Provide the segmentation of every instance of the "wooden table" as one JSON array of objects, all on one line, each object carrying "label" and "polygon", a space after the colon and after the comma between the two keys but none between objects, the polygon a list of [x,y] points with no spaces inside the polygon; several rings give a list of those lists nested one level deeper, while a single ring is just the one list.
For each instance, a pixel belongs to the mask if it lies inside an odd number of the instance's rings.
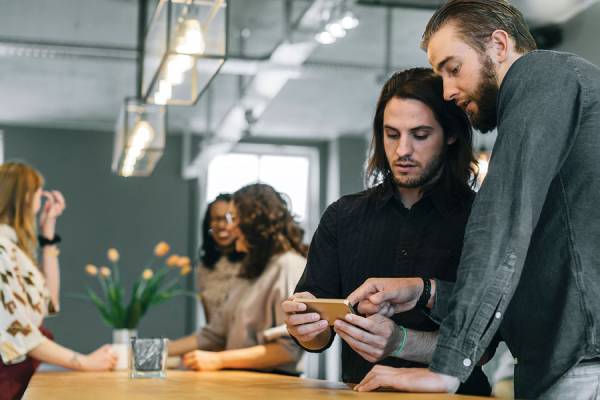
[{"label": "wooden table", "polygon": [[75,399],[79,400],[92,399],[124,400],[147,399],[210,399],[227,400],[231,399],[266,400],[276,399],[293,400],[318,399],[359,399],[363,400],[382,399],[448,400],[469,399],[483,399],[483,397],[460,396],[443,394],[409,394],[383,392],[363,393],[354,392],[345,384],[277,375],[236,371],[204,372],[178,371],[168,370],[166,379],[130,379],[125,372],[92,373],[74,372],[40,372],[34,376],[23,399],[30,400],[42,399],[47,400],[57,399],[64,400]]}]

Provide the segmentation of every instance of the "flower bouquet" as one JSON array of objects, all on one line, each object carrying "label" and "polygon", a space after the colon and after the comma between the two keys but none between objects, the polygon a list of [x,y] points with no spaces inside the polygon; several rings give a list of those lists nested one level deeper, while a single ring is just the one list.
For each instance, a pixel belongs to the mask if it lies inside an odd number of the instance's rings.
[{"label": "flower bouquet", "polygon": [[180,284],[179,278],[188,274],[192,271],[190,258],[172,254],[168,256],[171,247],[165,242],[160,242],[155,246],[153,258],[133,285],[127,302],[124,286],[121,280],[119,266],[119,253],[115,248],[108,249],[107,256],[111,266],[104,266],[98,267],[89,263],[85,268],[88,275],[97,277],[101,291],[100,295],[88,286],[87,293],[90,299],[99,311],[104,322],[114,329],[125,329],[132,330],[136,329],[141,319],[151,306],[164,302],[176,296],[188,294]]}]

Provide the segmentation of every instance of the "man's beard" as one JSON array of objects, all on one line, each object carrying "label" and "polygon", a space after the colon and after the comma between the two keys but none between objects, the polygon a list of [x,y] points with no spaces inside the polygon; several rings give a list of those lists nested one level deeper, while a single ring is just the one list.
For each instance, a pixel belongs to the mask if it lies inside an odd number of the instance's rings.
[{"label": "man's beard", "polygon": [[469,115],[473,127],[483,133],[486,133],[496,128],[497,124],[497,99],[499,90],[497,80],[497,76],[492,61],[489,56],[483,55],[484,59],[482,65],[480,73],[480,80],[477,86],[478,88],[473,96],[473,100],[476,104],[478,109],[476,113]]},{"label": "man's beard", "polygon": [[[414,177],[402,177],[407,179],[400,180],[394,176],[394,180],[398,188],[412,189],[422,187],[438,179],[441,174],[444,155],[441,153],[431,161],[423,168],[423,172],[419,175]],[[399,159],[398,161],[412,161],[409,156]]]}]

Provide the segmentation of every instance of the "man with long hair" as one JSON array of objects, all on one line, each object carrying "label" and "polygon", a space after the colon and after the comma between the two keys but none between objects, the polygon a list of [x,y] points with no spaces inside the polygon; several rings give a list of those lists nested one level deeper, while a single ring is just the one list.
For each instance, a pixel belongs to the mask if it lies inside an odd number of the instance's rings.
[{"label": "man with long hair", "polygon": [[[354,314],[336,322],[332,330],[318,313],[304,313],[305,305],[291,301],[295,298],[344,298],[368,278],[378,276],[396,277],[417,275],[427,279],[435,277],[451,281],[455,279],[465,226],[474,194],[471,187],[475,174],[471,127],[464,112],[454,104],[442,98],[442,80],[429,69],[417,68],[395,73],[383,87],[375,112],[371,151],[366,178],[372,188],[359,193],[343,197],[328,207],[313,238],[305,271],[296,289],[296,294],[282,305],[287,314],[287,329],[306,350],[320,352],[329,347],[336,332],[342,339],[342,373],[344,382],[358,383],[376,363],[396,367],[414,368],[428,365],[436,342],[438,326],[419,311],[411,311],[390,319],[376,314],[366,319]],[[476,394],[490,394],[490,386],[479,368],[461,389],[461,393]]]},{"label": "man with long hair", "polygon": [[[423,35],[423,46],[434,69],[444,80],[444,97],[465,110],[476,128],[487,131],[497,126],[498,136],[486,179],[475,200],[467,228],[456,286],[435,280],[425,295],[437,320],[443,320],[437,345],[429,371],[374,371],[358,388],[365,391],[385,386],[412,391],[451,391],[467,378],[498,329],[515,358],[515,395],[519,398],[597,398],[600,388],[600,278],[598,242],[600,235],[600,210],[597,205],[600,192],[600,177],[598,173],[600,118],[600,69],[575,55],[550,51],[538,51],[521,13],[505,0],[450,0],[433,15]],[[423,283],[418,280],[375,279],[367,282],[350,297],[366,313],[381,311],[387,314],[412,308],[417,299],[423,296]]]}]

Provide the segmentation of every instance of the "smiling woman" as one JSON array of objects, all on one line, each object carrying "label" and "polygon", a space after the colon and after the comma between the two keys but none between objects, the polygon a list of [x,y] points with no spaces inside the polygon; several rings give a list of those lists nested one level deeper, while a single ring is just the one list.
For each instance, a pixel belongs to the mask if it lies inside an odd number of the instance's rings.
[{"label": "smiling woman", "polygon": [[213,315],[219,311],[240,269],[240,262],[244,255],[236,251],[234,243],[236,238],[229,211],[231,200],[231,194],[220,194],[208,205],[203,223],[202,236],[201,262],[198,269],[196,282],[207,322],[211,322]]}]

